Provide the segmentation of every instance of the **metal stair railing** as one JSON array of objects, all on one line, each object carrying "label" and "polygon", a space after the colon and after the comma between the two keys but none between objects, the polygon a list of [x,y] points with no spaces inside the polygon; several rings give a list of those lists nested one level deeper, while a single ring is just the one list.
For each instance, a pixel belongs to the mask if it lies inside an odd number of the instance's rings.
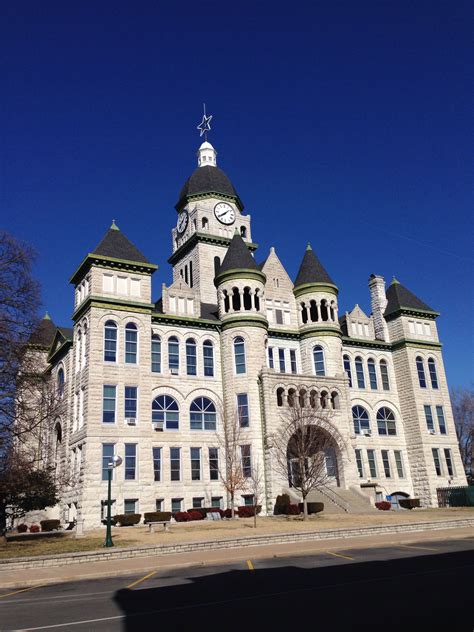
[{"label": "metal stair railing", "polygon": [[325,486],[321,486],[315,491],[318,491],[325,496],[335,504],[341,508],[348,514],[350,509],[350,504],[342,498],[333,490]]}]

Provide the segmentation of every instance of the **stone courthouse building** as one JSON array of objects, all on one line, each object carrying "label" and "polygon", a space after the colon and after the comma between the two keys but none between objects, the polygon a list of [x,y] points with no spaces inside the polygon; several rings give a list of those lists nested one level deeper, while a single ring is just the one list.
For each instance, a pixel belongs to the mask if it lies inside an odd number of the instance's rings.
[{"label": "stone courthouse building", "polygon": [[[44,319],[36,338],[38,352],[43,355],[62,402],[51,439],[51,451],[58,470],[68,474],[60,505],[53,512],[65,519],[81,518],[86,528],[98,526],[104,516],[107,493],[107,465],[112,455],[121,455],[124,463],[114,471],[112,513],[185,510],[195,506],[227,506],[226,494],[218,473],[224,457],[217,437],[225,418],[239,420],[239,452],[246,475],[257,466],[264,475],[263,510],[271,513],[276,496],[291,487],[291,461],[286,479],[276,472],[271,440],[286,408],[297,402],[331,411],[328,424],[333,447],[327,450],[326,465],[331,481],[323,492],[327,502],[349,509],[364,497],[376,500],[391,496],[395,507],[402,496],[419,497],[424,506],[437,505],[436,488],[466,483],[457,443],[436,321],[438,313],[395,279],[386,289],[383,277],[372,274],[368,282],[372,313],[367,316],[357,304],[351,312],[339,313],[337,285],[309,245],[303,250],[300,270],[292,281],[272,247],[264,261],[256,259],[251,220],[231,180],[217,165],[217,152],[207,140],[198,149],[198,166],[183,186],[176,205],[176,225],[172,230],[172,283],[163,286],[159,300],[154,300],[151,280],[157,267],[113,224],[98,245],[84,257],[71,279],[74,290],[73,329],[56,327],[51,319]],[[235,501],[239,505],[253,501],[244,489]]]}]

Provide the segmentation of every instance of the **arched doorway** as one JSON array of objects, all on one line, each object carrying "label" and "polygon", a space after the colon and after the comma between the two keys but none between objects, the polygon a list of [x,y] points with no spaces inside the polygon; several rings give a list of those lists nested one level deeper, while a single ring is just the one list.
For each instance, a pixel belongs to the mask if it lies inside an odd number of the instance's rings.
[{"label": "arched doorway", "polygon": [[390,495],[390,501],[393,509],[401,509],[400,505],[399,503],[400,499],[404,499],[409,497],[409,494],[408,494],[404,492],[395,492],[391,494]]},{"label": "arched doorway", "polygon": [[313,425],[308,425],[301,429],[297,430],[290,439],[287,450],[288,474],[289,487],[300,487],[303,478],[312,479],[320,485],[340,487],[340,482],[338,462],[338,447],[332,436],[323,428]]}]

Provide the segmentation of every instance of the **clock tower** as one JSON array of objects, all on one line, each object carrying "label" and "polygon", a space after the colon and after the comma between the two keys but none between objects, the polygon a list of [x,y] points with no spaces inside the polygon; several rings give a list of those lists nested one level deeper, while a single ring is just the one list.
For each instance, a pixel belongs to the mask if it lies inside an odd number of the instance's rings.
[{"label": "clock tower", "polygon": [[198,296],[201,303],[217,304],[217,296],[214,280],[224,259],[230,242],[237,230],[252,252],[258,247],[251,240],[250,216],[243,213],[244,206],[230,179],[217,165],[217,152],[207,140],[202,143],[197,152],[198,166],[182,187],[176,207],[178,215],[176,227],[172,229],[173,252],[168,261],[173,265],[173,282],[184,281]]}]

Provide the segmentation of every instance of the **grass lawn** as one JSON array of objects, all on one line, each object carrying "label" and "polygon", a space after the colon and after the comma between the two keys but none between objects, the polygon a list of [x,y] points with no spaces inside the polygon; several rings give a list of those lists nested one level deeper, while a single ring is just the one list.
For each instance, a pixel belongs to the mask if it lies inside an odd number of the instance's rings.
[{"label": "grass lawn", "polygon": [[[447,509],[427,509],[407,511],[378,511],[367,514],[320,514],[310,517],[305,521],[298,517],[259,517],[257,521],[257,529],[253,529],[253,518],[217,521],[198,521],[186,523],[172,523],[167,534],[159,528],[156,533],[150,534],[147,526],[139,525],[131,527],[112,527],[112,533],[115,546],[137,546],[222,539],[243,538],[258,535],[282,533],[296,533],[304,531],[324,530],[370,526],[436,521],[449,519],[474,518],[474,508],[449,508]],[[105,537],[105,527],[90,531],[83,538],[75,539],[72,534],[60,539],[4,543],[0,543],[0,559],[20,557],[97,550],[102,550]]]}]

